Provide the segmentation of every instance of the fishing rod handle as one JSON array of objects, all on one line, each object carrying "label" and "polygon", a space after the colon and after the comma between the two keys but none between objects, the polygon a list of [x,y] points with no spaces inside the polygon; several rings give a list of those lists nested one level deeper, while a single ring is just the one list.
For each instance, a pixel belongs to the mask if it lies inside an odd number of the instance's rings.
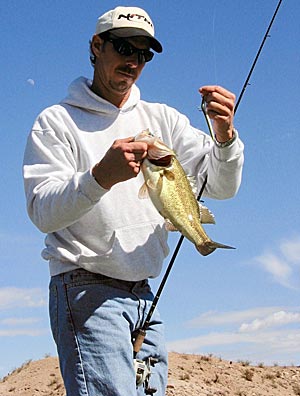
[{"label": "fishing rod handle", "polygon": [[139,352],[144,341],[146,335],[146,331],[142,329],[139,329],[135,338],[133,346],[133,350],[135,355]]}]

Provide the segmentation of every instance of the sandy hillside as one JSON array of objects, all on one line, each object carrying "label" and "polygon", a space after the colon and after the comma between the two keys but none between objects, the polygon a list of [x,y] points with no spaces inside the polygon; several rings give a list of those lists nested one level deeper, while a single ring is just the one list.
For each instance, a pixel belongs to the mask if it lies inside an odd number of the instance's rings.
[{"label": "sandy hillside", "polygon": [[[251,366],[246,362],[235,363],[222,360],[212,357],[185,354],[169,353],[169,382],[166,396],[267,396],[289,396],[300,395],[300,366],[285,367],[277,366],[267,367],[262,364],[258,367]],[[65,396],[64,389],[59,371],[57,357],[48,357],[41,360],[27,362],[0,381],[0,396]]]}]

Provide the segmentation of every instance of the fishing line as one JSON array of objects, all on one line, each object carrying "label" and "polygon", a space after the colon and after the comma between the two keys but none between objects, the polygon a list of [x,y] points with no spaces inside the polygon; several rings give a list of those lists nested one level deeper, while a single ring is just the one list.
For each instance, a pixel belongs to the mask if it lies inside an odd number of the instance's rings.
[{"label": "fishing line", "polygon": [[[151,319],[152,316],[162,292],[180,249],[184,240],[184,236],[181,235],[174,250],[173,254],[168,265],[157,292],[154,298],[151,306],[147,316],[143,325],[137,332],[135,335],[133,346],[134,354],[135,358],[140,349],[144,340],[146,334],[146,330],[149,328]],[[266,40],[269,35],[270,30],[272,26],[281,4],[283,0],[279,0],[275,11],[273,15],[270,23],[264,36],[258,51],[256,55],[246,79],[235,106],[234,113],[236,112],[246,89],[249,84],[250,79],[259,57],[264,46]],[[201,198],[207,183],[207,175],[206,175],[199,193],[197,199],[199,202]]]},{"label": "fishing line", "polygon": [[216,12],[217,7],[216,6],[216,0],[215,3],[213,11],[212,29],[213,50],[214,67],[214,71],[215,83],[216,84],[218,80],[217,77],[217,66],[216,49],[215,30]]}]

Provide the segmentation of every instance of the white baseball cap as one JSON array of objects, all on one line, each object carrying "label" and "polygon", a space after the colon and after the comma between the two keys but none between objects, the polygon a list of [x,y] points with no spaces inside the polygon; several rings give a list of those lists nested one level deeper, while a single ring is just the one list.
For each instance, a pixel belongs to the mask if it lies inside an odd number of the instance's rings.
[{"label": "white baseball cap", "polygon": [[119,37],[145,36],[150,38],[150,45],[152,49],[159,53],[162,53],[162,46],[158,40],[154,36],[154,26],[150,17],[143,9],[136,7],[119,7],[121,6],[107,12],[98,18],[95,34],[100,34],[114,29],[114,34]]}]

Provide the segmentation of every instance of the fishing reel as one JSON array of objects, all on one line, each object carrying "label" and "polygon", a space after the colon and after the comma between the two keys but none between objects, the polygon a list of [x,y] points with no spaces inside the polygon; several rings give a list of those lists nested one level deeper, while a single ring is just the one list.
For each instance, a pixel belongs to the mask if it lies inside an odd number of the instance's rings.
[{"label": "fishing reel", "polygon": [[152,395],[158,390],[155,388],[151,388],[149,384],[150,378],[152,373],[151,371],[151,367],[155,367],[154,366],[158,361],[158,359],[151,357],[150,357],[145,360],[135,359],[134,360],[134,367],[136,375],[136,385],[137,387],[142,386],[144,387],[145,393],[147,395]]}]

